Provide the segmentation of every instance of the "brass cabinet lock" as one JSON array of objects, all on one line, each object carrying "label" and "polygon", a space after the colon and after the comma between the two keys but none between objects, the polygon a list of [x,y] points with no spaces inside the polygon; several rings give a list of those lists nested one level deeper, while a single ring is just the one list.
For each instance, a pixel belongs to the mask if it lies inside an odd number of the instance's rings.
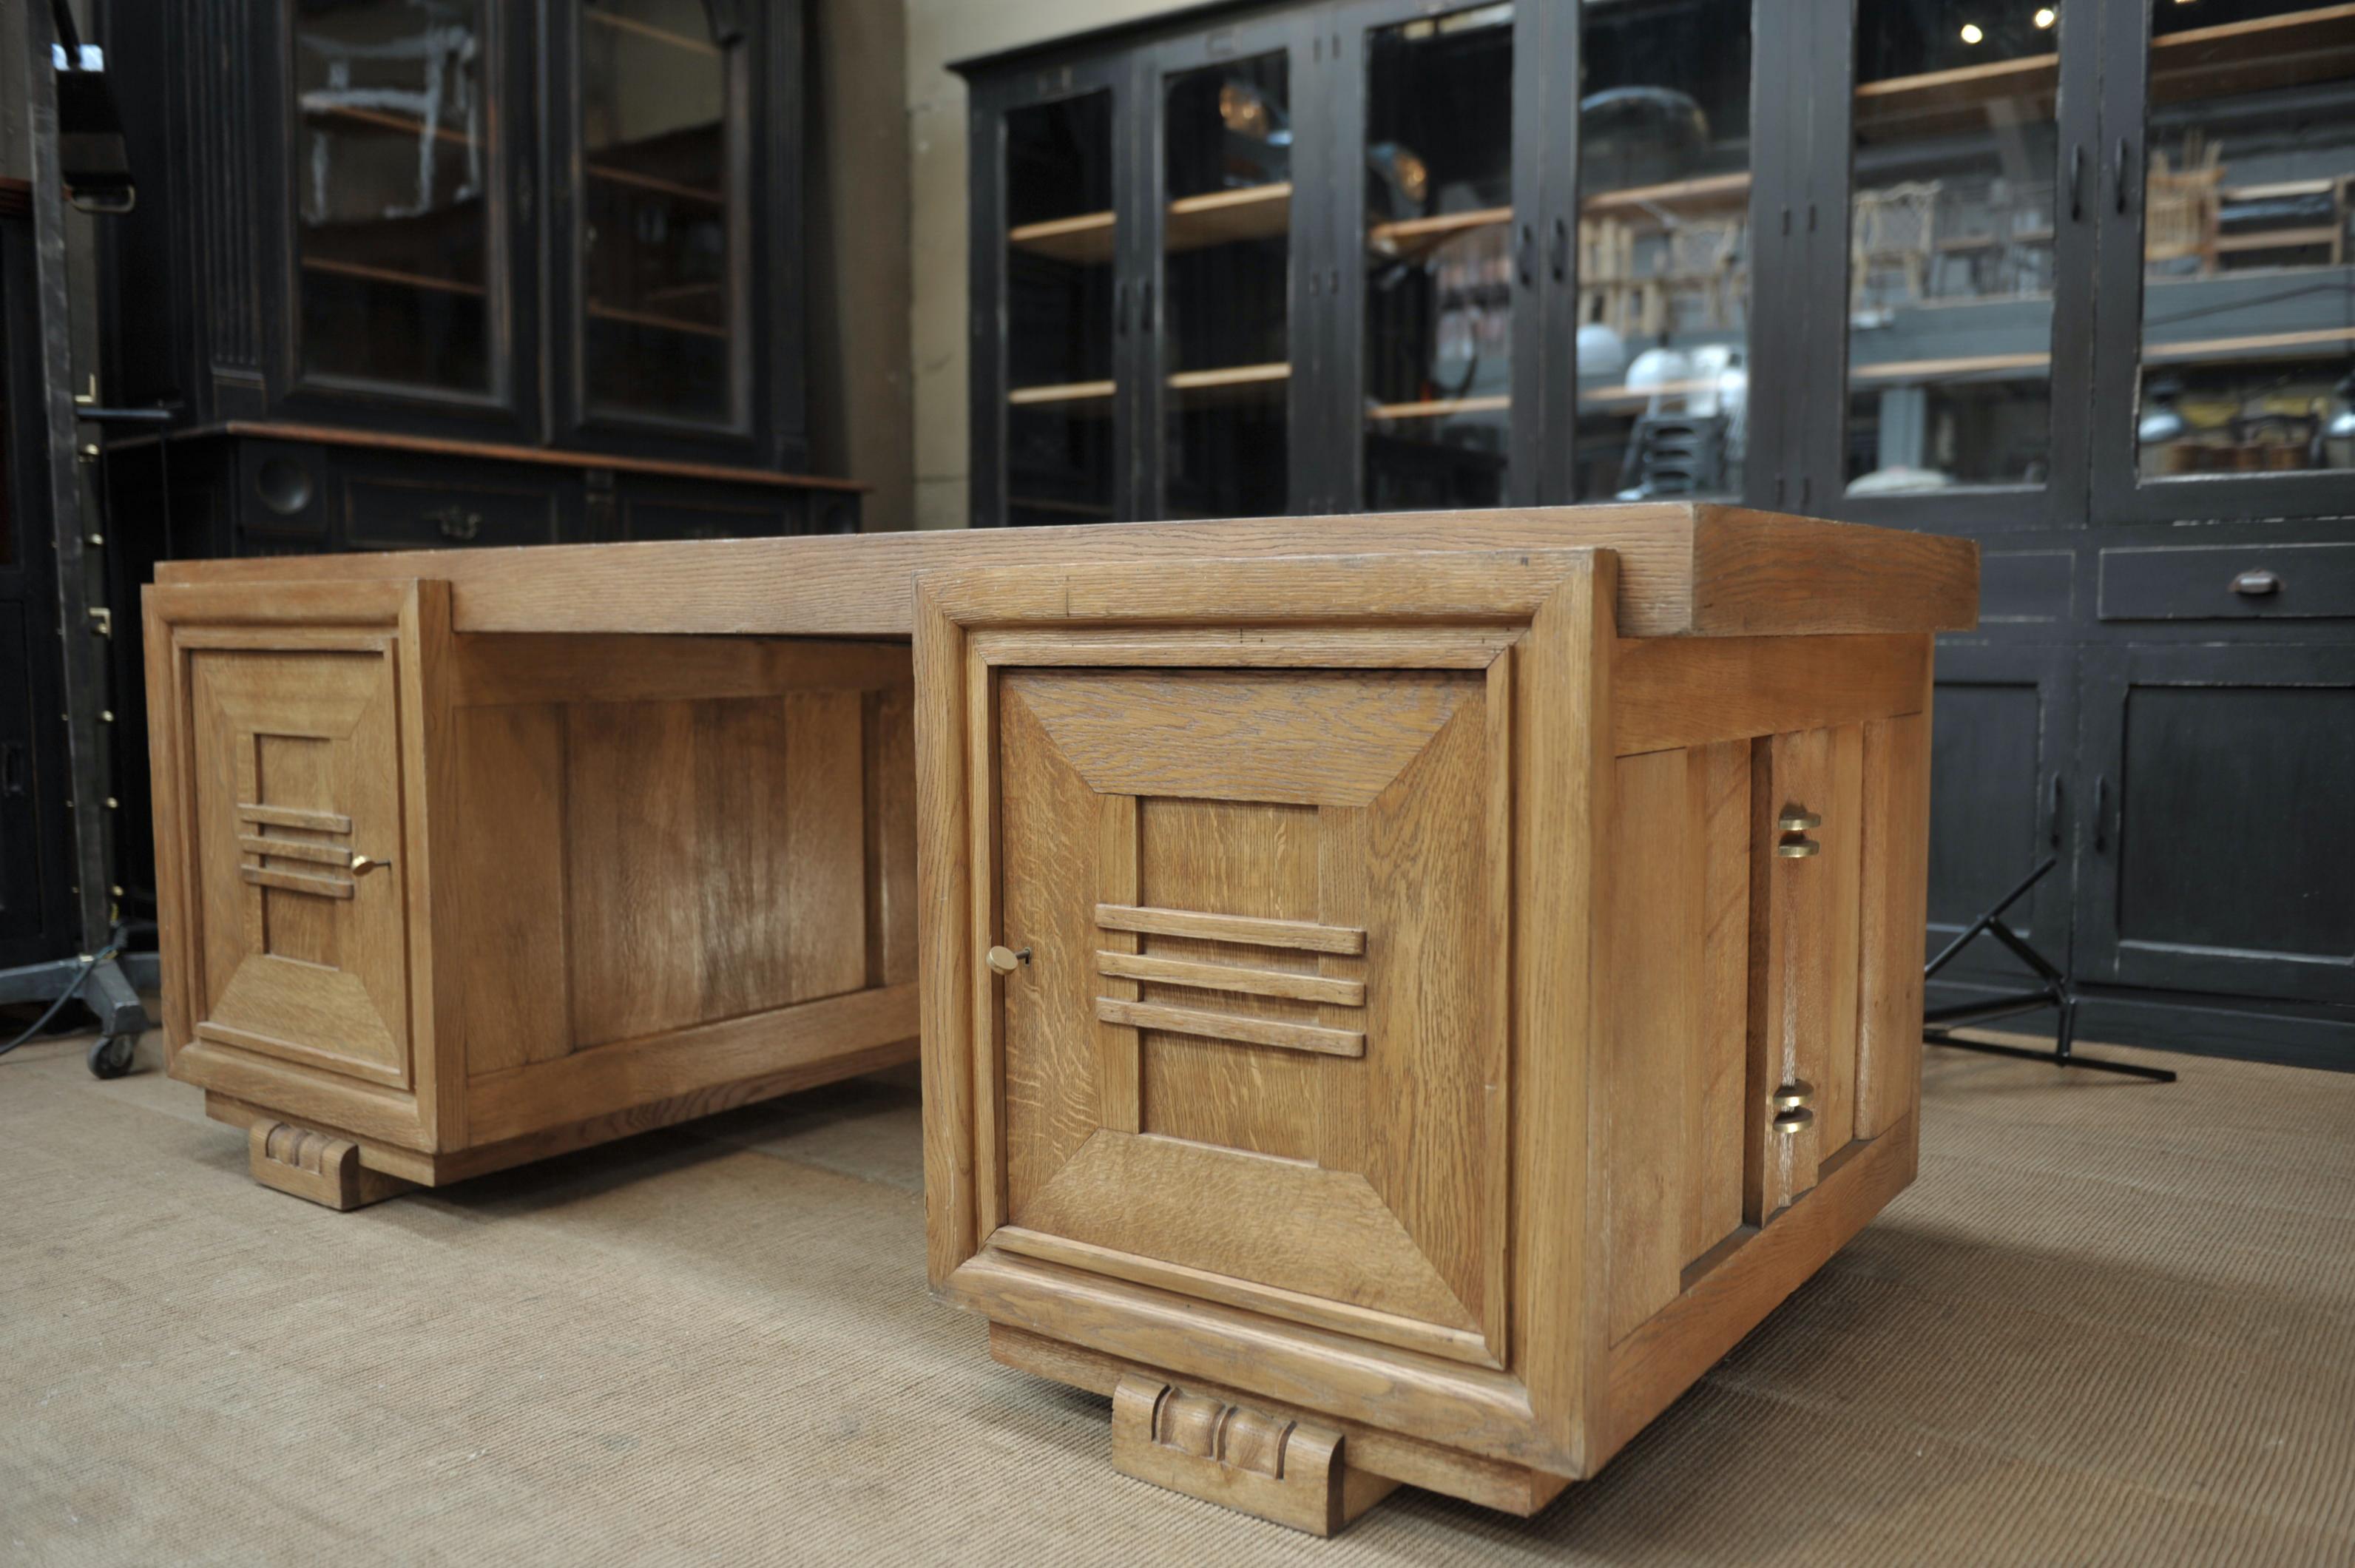
[{"label": "brass cabinet lock", "polygon": [[1777,1088],[1772,1095],[1775,1112],[1773,1121],[1774,1130],[1782,1135],[1793,1135],[1814,1121],[1814,1113],[1810,1107],[1815,1088],[1805,1080],[1795,1080]]},{"label": "brass cabinet lock", "polygon": [[1010,975],[1018,967],[1030,962],[1033,950],[1027,946],[1018,951],[1000,945],[994,945],[987,950],[986,961],[990,968],[998,975]]},{"label": "brass cabinet lock", "polygon": [[1777,827],[1782,836],[1774,848],[1777,858],[1796,859],[1811,857],[1820,853],[1821,844],[1804,836],[1806,830],[1818,827],[1822,821],[1821,815],[1796,805],[1786,805],[1778,816]]}]

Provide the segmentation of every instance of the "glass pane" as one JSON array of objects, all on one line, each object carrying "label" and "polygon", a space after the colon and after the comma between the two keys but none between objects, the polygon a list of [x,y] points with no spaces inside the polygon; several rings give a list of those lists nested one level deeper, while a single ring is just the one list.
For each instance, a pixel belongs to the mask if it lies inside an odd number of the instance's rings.
[{"label": "glass pane", "polygon": [[2145,268],[2138,471],[2147,478],[2355,467],[2355,253],[2350,253],[2350,180],[2355,180],[2355,26],[2344,5],[2317,6],[2274,0],[2161,0],[2153,16],[2144,195]]},{"label": "glass pane", "polygon": [[1580,175],[1575,493],[1581,498],[1739,495],[1746,444],[1752,20],[1751,0],[1625,0],[1584,6],[1581,37]]},{"label": "glass pane", "polygon": [[1510,421],[1513,7],[1493,4],[1375,30],[1368,52],[1366,140],[1365,505],[1374,510],[1499,506],[1505,501]]},{"label": "glass pane", "polygon": [[1849,221],[1848,483],[1852,495],[1936,490],[1959,485],[2036,485],[2045,483],[2050,458],[2051,328],[2057,176],[2057,10],[2034,3],[1993,9],[1979,0],[1916,0],[1915,5],[1859,6]]},{"label": "glass pane", "polygon": [[594,0],[581,10],[580,40],[584,385],[591,407],[719,424],[736,422],[735,361],[742,336],[736,330],[730,122],[733,108],[728,57],[712,40],[703,0]]},{"label": "glass pane", "polygon": [[1161,352],[1165,389],[1165,516],[1178,517],[1282,514],[1286,508],[1288,475],[1286,400],[1290,373],[1287,312],[1292,141],[1286,56],[1281,52],[1173,75],[1167,83]]},{"label": "glass pane", "polygon": [[1007,233],[1006,343],[1008,396],[1006,452],[1007,520],[1016,525],[1061,524],[1110,519],[1114,514],[1113,317],[1114,231],[1111,93],[1101,91],[1009,112],[1006,123]]},{"label": "glass pane", "polygon": [[488,304],[488,143],[491,117],[480,0],[299,0],[293,13],[293,67],[300,120],[296,161],[302,360],[305,372],[482,393],[492,389]]}]

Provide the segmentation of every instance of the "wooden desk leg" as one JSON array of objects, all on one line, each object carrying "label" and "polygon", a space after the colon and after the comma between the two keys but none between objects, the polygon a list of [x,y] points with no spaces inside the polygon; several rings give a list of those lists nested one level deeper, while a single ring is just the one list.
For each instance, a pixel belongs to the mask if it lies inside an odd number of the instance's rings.
[{"label": "wooden desk leg", "polygon": [[1391,1491],[1399,1482],[1348,1467],[1343,1435],[1329,1428],[1279,1417],[1133,1375],[1123,1375],[1115,1388],[1113,1415],[1113,1463],[1124,1474],[1322,1537],[1331,1536]]},{"label": "wooden desk leg", "polygon": [[256,1120],[250,1128],[250,1164],[252,1176],[261,1184],[343,1212],[410,1191],[415,1184],[361,1166],[359,1148],[350,1141],[280,1121]]}]

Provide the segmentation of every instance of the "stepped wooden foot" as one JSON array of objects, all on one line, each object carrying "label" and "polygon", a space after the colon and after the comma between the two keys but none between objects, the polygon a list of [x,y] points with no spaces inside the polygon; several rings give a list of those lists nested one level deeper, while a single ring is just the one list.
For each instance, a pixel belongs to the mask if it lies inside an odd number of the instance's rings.
[{"label": "stepped wooden foot", "polygon": [[1271,1414],[1135,1375],[1122,1375],[1114,1393],[1113,1463],[1125,1475],[1323,1537],[1331,1536],[1391,1491],[1399,1482],[1348,1467],[1343,1434],[1327,1427]]},{"label": "stepped wooden foot", "polygon": [[250,1128],[250,1162],[252,1177],[262,1185],[339,1211],[349,1211],[412,1190],[415,1184],[362,1167],[358,1147],[348,1140],[281,1121],[257,1120]]}]

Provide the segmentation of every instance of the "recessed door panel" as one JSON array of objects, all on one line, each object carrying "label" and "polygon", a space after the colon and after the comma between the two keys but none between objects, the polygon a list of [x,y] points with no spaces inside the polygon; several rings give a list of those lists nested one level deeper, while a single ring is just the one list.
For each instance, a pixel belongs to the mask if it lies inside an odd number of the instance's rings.
[{"label": "recessed door panel", "polygon": [[1347,1326],[1465,1358],[1495,1360],[1501,1345],[1507,1043],[1501,997],[1503,869],[1487,852],[1508,805],[1497,784],[1504,718],[1481,671],[1013,670],[997,686],[1000,899],[1006,943],[1028,955],[1002,988],[1007,1233],[1098,1250],[1109,1265],[1295,1319]]},{"label": "recessed door panel", "polygon": [[199,1039],[399,1087],[410,1084],[404,893],[393,866],[402,858],[396,687],[390,642],[348,648],[277,651],[201,649],[188,656],[195,849],[202,932],[195,1032]]}]

